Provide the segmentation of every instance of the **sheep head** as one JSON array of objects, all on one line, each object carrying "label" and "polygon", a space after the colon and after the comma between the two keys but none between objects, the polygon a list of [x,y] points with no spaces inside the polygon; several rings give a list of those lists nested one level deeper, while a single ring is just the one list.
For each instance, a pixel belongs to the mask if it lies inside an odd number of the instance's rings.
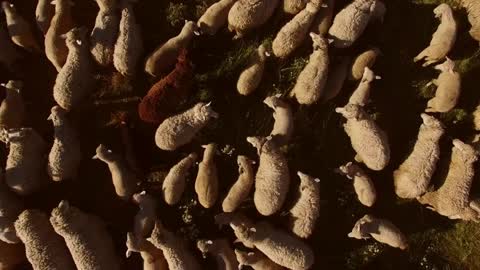
[{"label": "sheep head", "polygon": [[142,191],[142,192],[134,194],[132,197],[133,202],[140,206],[142,208],[154,208],[156,204],[156,201],[154,197],[149,194],[146,193],[146,191]]},{"label": "sheep head", "polygon": [[91,159],[99,159],[105,162],[112,162],[118,159],[117,155],[115,155],[112,151],[102,144],[100,144],[96,149],[96,155]]},{"label": "sheep head", "polygon": [[2,83],[1,86],[5,87],[6,89],[13,90],[19,93],[23,87],[23,82],[18,80],[9,80],[6,84]]},{"label": "sheep head", "polygon": [[472,163],[478,160],[478,156],[479,154],[474,147],[470,145],[465,143],[458,139],[455,139],[451,142],[453,143],[453,147],[452,151],[458,150],[461,155],[462,159],[467,163]]},{"label": "sheep head", "polygon": [[354,119],[358,120],[362,118],[365,113],[362,108],[358,105],[354,104],[349,104],[344,107],[337,107],[335,110],[336,112],[340,114],[347,119]]},{"label": "sheep head", "polygon": [[263,102],[265,104],[269,107],[273,109],[275,109],[279,104],[280,99],[276,95],[274,96],[270,96],[265,98]]},{"label": "sheep head", "polygon": [[253,137],[247,137],[247,143],[248,141],[251,145],[257,149],[257,154],[260,155],[263,146],[267,141],[267,137],[251,136]]},{"label": "sheep head", "polygon": [[449,5],[445,3],[442,3],[433,10],[433,14],[434,13],[436,18],[443,18],[441,17],[445,14],[451,14],[452,11]]},{"label": "sheep head", "polygon": [[449,58],[447,57],[446,56],[446,61],[441,64],[435,66],[434,68],[442,72],[447,72],[454,73],[455,71],[455,62]]},{"label": "sheep head", "polygon": [[88,31],[87,28],[83,27],[77,27],[72,29],[64,35],[60,36],[66,39],[66,43],[68,48],[70,49],[79,48],[83,46],[86,46],[85,41],[86,43],[86,36]]},{"label": "sheep head", "polygon": [[203,239],[197,241],[197,247],[204,257],[207,253],[214,252],[215,252],[215,243],[211,240],[203,240]]},{"label": "sheep head", "polygon": [[328,49],[329,41],[330,40],[328,40],[320,35],[319,35],[315,33],[311,32],[310,35],[311,38],[313,43],[313,49],[314,51],[319,50],[326,50]]},{"label": "sheep head", "polygon": [[356,222],[352,230],[348,235],[348,237],[358,239],[369,239],[370,237],[368,230],[368,226],[371,222],[373,218],[373,217],[369,215],[366,215]]},{"label": "sheep head", "polygon": [[372,17],[379,19],[382,23],[384,21],[384,17],[386,12],[386,6],[381,1],[377,0],[374,0],[370,7],[370,12],[372,13]]},{"label": "sheep head", "polygon": [[161,222],[162,221],[157,220],[156,219],[154,228],[151,234],[151,238],[146,239],[157,247],[163,245],[168,241],[167,237],[169,236],[165,235],[169,233],[165,228]]},{"label": "sheep head", "polygon": [[297,174],[300,179],[301,183],[300,184],[300,189],[303,190],[304,188],[305,187],[310,185],[312,181],[316,183],[320,183],[320,179],[316,178],[313,177],[302,172],[298,171]]},{"label": "sheep head", "polygon": [[424,125],[432,129],[437,130],[443,134],[444,130],[444,126],[441,121],[440,121],[434,117],[429,115],[425,113],[422,113],[421,116]]},{"label": "sheep head", "polygon": [[255,252],[247,252],[236,249],[234,250],[238,263],[239,261],[239,268],[240,270],[240,266],[247,265],[247,266],[250,265],[257,263],[261,257],[261,255]]},{"label": "sheep head", "polygon": [[336,172],[345,176],[350,179],[352,179],[357,175],[359,171],[359,167],[351,162],[348,162],[348,163],[339,167],[336,171]]},{"label": "sheep head", "polygon": [[57,231],[63,231],[68,230],[68,228],[71,224],[75,223],[74,220],[75,220],[77,215],[78,215],[79,210],[74,207],[71,207],[67,200],[62,200],[57,207],[52,210],[51,214],[50,221],[52,225],[55,229]]},{"label": "sheep head", "polygon": [[148,250],[146,246],[147,245],[146,241],[142,238],[135,237],[135,236],[132,232],[128,232],[127,234],[126,247],[127,245],[126,258],[128,258],[131,256],[132,252],[139,252],[146,251]]},{"label": "sheep head", "polygon": [[364,68],[364,72],[362,77],[361,82],[365,83],[366,82],[371,82],[377,79],[381,79],[381,77],[380,76],[376,76],[374,72],[367,66]]},{"label": "sheep head", "polygon": [[268,51],[265,45],[263,44],[262,44],[258,47],[257,52],[258,55],[262,61],[265,61],[267,57],[271,56],[271,55]]},{"label": "sheep head", "polygon": [[199,28],[195,22],[186,20],[185,23],[185,24],[182,29],[180,35],[183,36],[200,35]]},{"label": "sheep head", "polygon": [[12,13],[16,11],[15,8],[15,6],[11,3],[7,1],[3,1],[5,2],[2,2],[2,7],[3,11],[7,14]]},{"label": "sheep head", "polygon": [[219,116],[211,107],[211,102],[206,104],[202,102],[198,103],[197,103],[194,108],[195,117],[200,120],[203,121],[207,121],[212,118],[218,118]]},{"label": "sheep head", "polygon": [[33,132],[33,129],[31,128],[21,128],[19,129],[9,129],[7,135],[7,142],[19,142],[30,136]]},{"label": "sheep head", "polygon": [[49,116],[47,120],[49,120],[53,121],[53,123],[57,124],[61,124],[64,120],[66,116],[67,113],[68,112],[59,106],[57,105],[53,107],[52,107],[50,116]]},{"label": "sheep head", "polygon": [[251,170],[251,165],[255,164],[256,163],[245,156],[241,155],[240,154],[237,158],[237,163],[239,171],[240,175],[241,174],[250,170]]}]

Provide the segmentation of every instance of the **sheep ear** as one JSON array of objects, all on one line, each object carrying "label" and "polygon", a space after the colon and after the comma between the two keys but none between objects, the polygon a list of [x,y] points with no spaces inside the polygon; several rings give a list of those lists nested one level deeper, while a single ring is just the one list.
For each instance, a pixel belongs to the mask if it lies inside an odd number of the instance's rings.
[{"label": "sheep ear", "polygon": [[6,87],[6,83],[1,83],[0,86],[5,87]]},{"label": "sheep ear", "polygon": [[209,102],[204,106],[209,107],[210,107],[212,102],[211,100],[210,102]]},{"label": "sheep ear", "polygon": [[126,254],[126,258],[129,258],[131,256],[132,252],[130,249],[127,249]]},{"label": "sheep ear", "polygon": [[53,116],[54,115],[50,114],[47,119],[49,121],[53,120]]},{"label": "sheep ear", "polygon": [[98,155],[97,154],[93,156],[92,159],[95,159],[93,160],[98,159],[99,159]]},{"label": "sheep ear", "polygon": [[77,39],[75,42],[79,45],[82,45],[82,41]]},{"label": "sheep ear", "polygon": [[271,56],[271,52],[270,54],[267,50],[265,53],[265,56],[270,57]]},{"label": "sheep ear", "polygon": [[213,244],[213,241],[212,240],[208,240],[207,239],[206,244],[211,245]]},{"label": "sheep ear", "polygon": [[140,191],[140,195],[146,195],[146,191],[144,189],[141,193]]},{"label": "sheep ear", "polygon": [[108,153],[112,153],[112,150],[108,149],[107,151]]},{"label": "sheep ear", "polygon": [[327,8],[328,6],[328,4],[324,3],[320,6],[323,8]]},{"label": "sheep ear", "polygon": [[256,254],[253,252],[248,252],[247,255],[249,256],[253,256]]},{"label": "sheep ear", "polygon": [[61,35],[60,36],[61,39],[66,39],[67,38],[67,34],[63,34]]},{"label": "sheep ear", "polygon": [[256,228],[253,228],[253,227],[248,230],[251,232],[257,232]]},{"label": "sheep ear", "polygon": [[318,178],[316,178],[315,177],[314,182],[319,183],[322,181]]},{"label": "sheep ear", "polygon": [[330,38],[327,39],[327,40],[329,44],[332,44],[334,41],[334,39]]},{"label": "sheep ear", "polygon": [[201,34],[201,32],[196,30],[194,31],[193,32],[195,36],[200,36]]},{"label": "sheep ear", "polygon": [[273,139],[274,138],[270,135],[266,137],[266,140],[269,141]]},{"label": "sheep ear", "polygon": [[10,3],[9,6],[12,8],[14,8],[14,4]]},{"label": "sheep ear", "polygon": [[255,165],[257,162],[253,160],[251,162],[252,165]]},{"label": "sheep ear", "polygon": [[313,39],[315,37],[315,33],[311,32],[310,31],[309,36]]},{"label": "sheep ear", "polygon": [[375,75],[375,79],[378,80],[382,79],[382,77],[377,75],[376,77]]},{"label": "sheep ear", "polygon": [[282,96],[282,94],[278,93],[280,94],[276,94],[275,97],[277,98],[281,98]]},{"label": "sheep ear", "polygon": [[58,1],[54,0],[50,2],[51,5],[55,5],[58,3],[56,2]]}]

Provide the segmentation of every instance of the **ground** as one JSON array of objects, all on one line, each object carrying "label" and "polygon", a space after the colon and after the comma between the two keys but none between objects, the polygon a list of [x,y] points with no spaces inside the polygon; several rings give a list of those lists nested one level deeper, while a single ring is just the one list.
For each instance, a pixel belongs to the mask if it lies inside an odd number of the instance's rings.
[{"label": "ground", "polygon": [[[333,60],[340,56],[353,56],[372,46],[378,46],[383,53],[373,70],[383,78],[374,85],[371,104],[368,109],[388,135],[392,150],[391,164],[382,172],[370,173],[379,192],[379,199],[373,208],[367,209],[356,200],[350,180],[333,173],[335,168],[353,159],[354,153],[342,127],[343,120],[333,109],[345,104],[356,83],[348,82],[340,96],[328,103],[306,107],[293,104],[296,128],[293,140],[285,149],[289,160],[293,185],[284,211],[288,211],[298,180],[294,175],[299,170],[320,178],[322,201],[321,215],[315,234],[307,241],[315,251],[316,263],[313,269],[480,269],[480,225],[448,220],[426,209],[414,201],[400,200],[394,195],[392,173],[408,154],[414,142],[421,120],[419,116],[435,90],[424,85],[438,74],[431,68],[423,68],[412,61],[413,57],[427,45],[438,23],[431,12],[441,1],[455,5],[455,1],[427,0],[388,0],[384,24],[373,23],[352,49],[330,51]],[[223,196],[236,178],[236,155],[243,154],[255,159],[256,151],[244,140],[247,136],[268,134],[273,124],[272,111],[261,102],[266,96],[278,93],[287,96],[312,49],[309,40],[293,56],[283,61],[269,59],[260,89],[248,98],[236,94],[236,81],[249,56],[260,43],[270,44],[275,34],[288,19],[279,9],[265,26],[249,34],[242,40],[232,41],[232,35],[224,28],[216,36],[195,38],[192,50],[196,73],[194,94],[178,110],[183,110],[199,100],[213,101],[213,107],[222,117],[210,125],[191,144],[171,154],[158,150],[153,143],[154,126],[145,125],[136,119],[136,104],[155,81],[140,70],[135,79],[127,79],[111,70],[97,70],[98,84],[91,100],[72,115],[80,130],[84,157],[78,179],[48,185],[45,189],[25,199],[29,207],[38,208],[48,212],[62,199],[105,220],[115,242],[118,255],[123,257],[127,230],[131,230],[136,206],[116,198],[107,168],[102,162],[90,160],[98,143],[108,144],[114,151],[123,151],[119,130],[114,123],[120,112],[128,112],[136,148],[142,171],[139,175],[139,189],[146,189],[160,199],[160,183],[170,167],[191,151],[201,152],[200,144],[215,142],[227,150],[217,157],[220,177],[220,189]],[[456,9],[455,14],[460,24],[458,41],[450,56],[458,62],[463,78],[462,96],[456,110],[439,116],[449,128],[442,141],[442,153],[439,172],[433,180],[437,186],[447,165],[453,138],[467,139],[474,135],[470,116],[479,101],[478,80],[479,69],[478,44],[467,35],[469,27],[464,10]],[[147,55],[156,47],[179,31],[185,19],[196,20],[214,0],[165,1],[143,0],[136,3],[136,14],[141,26]],[[24,96],[28,103],[29,118],[27,125],[35,127],[50,143],[53,131],[47,119],[52,104],[52,87],[57,73],[44,56],[26,54],[21,69],[14,73],[0,71],[0,80],[21,79],[25,81]],[[222,210],[219,202],[212,210],[204,210],[196,201],[193,185],[195,173],[192,173],[187,190],[180,205],[172,208],[160,202],[158,214],[167,227],[183,235],[194,249],[193,241],[198,238],[233,237],[230,230],[218,230],[213,224],[213,216]],[[410,247],[406,252],[372,242],[346,238],[355,221],[367,213],[389,219],[408,235]],[[74,11],[78,23],[92,28],[97,10],[95,1],[77,1]],[[21,14],[34,23],[35,0],[15,1]],[[124,261],[125,269],[142,269],[139,255]],[[250,199],[241,209],[255,217],[254,205]],[[270,219],[280,227],[285,222],[285,214]],[[478,195],[480,185],[475,183],[472,195]],[[343,0],[338,0],[337,10],[347,3]],[[204,262],[210,266],[213,261],[208,259]],[[3,161],[7,150],[2,148]]]}]

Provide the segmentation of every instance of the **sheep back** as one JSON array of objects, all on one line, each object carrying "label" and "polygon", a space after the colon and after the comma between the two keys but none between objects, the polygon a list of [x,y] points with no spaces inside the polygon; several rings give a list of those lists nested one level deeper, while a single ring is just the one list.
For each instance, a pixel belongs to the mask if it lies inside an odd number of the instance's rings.
[{"label": "sheep back", "polygon": [[405,236],[394,224],[387,220],[374,217],[370,215],[366,215],[359,220],[354,226],[352,232],[347,236],[359,239],[367,239],[371,237],[377,241],[388,245],[397,248],[404,249],[408,248],[407,240]]},{"label": "sheep back", "polygon": [[107,67],[113,63],[114,46],[118,36],[118,32],[120,20],[120,18],[115,9],[100,9],[96,18],[95,25],[92,31],[90,39],[91,41],[91,46],[90,50],[92,54],[93,58],[100,66]]},{"label": "sheep back", "polygon": [[234,212],[239,206],[248,196],[253,186],[255,176],[252,164],[254,162],[245,156],[238,156],[237,160],[239,175],[237,180],[230,189],[222,204],[222,208],[224,212]]},{"label": "sheep back", "polygon": [[266,58],[268,54],[264,45],[260,45],[257,50],[255,54],[252,55],[246,68],[241,73],[237,82],[237,89],[238,93],[245,96],[251,94],[257,89],[261,82],[263,76],[265,65]]},{"label": "sheep back", "polygon": [[462,6],[466,8],[468,17],[468,20],[472,26],[469,32],[470,34],[475,40],[480,41],[480,2],[473,0],[462,0],[460,1],[462,5]]},{"label": "sheep back", "polygon": [[5,85],[6,95],[5,99],[1,102],[0,107],[0,127],[4,129],[19,128],[22,126],[25,118],[26,110],[24,101],[20,93],[23,87],[23,83],[19,81],[15,81],[11,80]]},{"label": "sheep back", "polygon": [[190,170],[193,166],[197,159],[197,153],[192,153],[184,158],[171,168],[167,175],[162,184],[162,195],[165,201],[168,205],[172,205],[177,204],[180,200],[183,193],[185,189],[186,183],[186,178]]},{"label": "sheep back", "polygon": [[197,194],[199,203],[205,208],[211,208],[215,203],[217,199],[218,195],[218,176],[217,167],[215,161],[215,157],[217,149],[217,145],[214,143],[203,146],[205,149],[203,159],[199,165],[197,176],[195,182],[195,191]]},{"label": "sheep back", "polygon": [[365,67],[372,68],[381,52],[378,48],[372,48],[359,54],[352,62],[351,69],[350,67],[349,74],[349,80],[359,80],[363,77],[365,69]]},{"label": "sheep back", "polygon": [[434,84],[436,84],[437,88],[435,93],[435,97],[429,100],[427,104],[426,112],[447,112],[453,109],[457,105],[461,91],[461,76],[458,72],[454,71],[445,71],[440,73]]},{"label": "sheep back", "polygon": [[334,14],[335,0],[325,0],[327,7],[322,7],[319,11],[316,17],[316,18],[312,24],[311,31],[319,35],[324,36],[327,34],[330,27],[331,26]]},{"label": "sheep back", "polygon": [[44,35],[46,34],[50,25],[50,23],[55,13],[55,9],[53,5],[52,6],[49,0],[39,0],[36,7],[36,11],[35,12],[37,25],[41,31]]},{"label": "sheep back", "polygon": [[325,103],[336,97],[341,91],[346,80],[350,63],[350,57],[342,57],[337,63],[333,64],[330,69],[325,87],[325,92],[322,97],[322,102]]},{"label": "sheep back", "polygon": [[33,52],[41,52],[41,49],[33,34],[32,30],[28,22],[17,12],[15,6],[11,3],[4,0],[1,4],[3,10],[6,16],[7,29],[8,29],[11,39],[15,44],[23,48],[28,51]]},{"label": "sheep back", "polygon": [[286,269],[281,266],[275,263],[259,251],[255,250],[248,252],[235,249],[236,258],[241,266],[245,265],[250,267],[255,270],[281,270]]},{"label": "sheep back", "polygon": [[231,8],[228,14],[228,27],[230,31],[236,32],[236,37],[239,38],[243,36],[246,32],[262,25],[272,16],[275,9],[278,4],[279,0],[238,0]]},{"label": "sheep back", "polygon": [[227,239],[222,238],[222,239],[209,240],[201,239],[197,241],[197,247],[204,256],[208,253],[215,257],[216,262],[218,270],[239,270],[239,264],[236,257],[235,253],[231,247]]},{"label": "sheep back", "polygon": [[64,35],[74,27],[74,24],[71,11],[71,4],[70,0],[55,0],[55,13],[51,21],[47,32],[45,36],[45,52],[48,59],[54,66],[58,72],[60,72],[67,59],[68,53],[69,51],[64,38],[61,36]]},{"label": "sheep back", "polygon": [[338,170],[340,173],[350,179],[353,179],[353,184],[355,192],[359,201],[365,206],[370,207],[375,203],[377,196],[376,190],[374,185],[371,179],[365,171],[359,166],[350,162],[341,166]]},{"label": "sheep back", "polygon": [[230,10],[233,5],[237,0],[220,0],[209,7],[205,12],[200,18],[197,23],[197,25],[202,33],[211,35],[215,35],[220,28],[227,23],[228,15]]},{"label": "sheep back", "polygon": [[279,144],[283,145],[287,144],[290,140],[293,134],[294,130],[294,118],[291,109],[290,105],[278,95],[276,96],[271,96],[264,99],[263,103],[265,104],[274,110],[273,117],[275,121],[272,131],[270,132],[270,136],[275,137],[275,138]]}]

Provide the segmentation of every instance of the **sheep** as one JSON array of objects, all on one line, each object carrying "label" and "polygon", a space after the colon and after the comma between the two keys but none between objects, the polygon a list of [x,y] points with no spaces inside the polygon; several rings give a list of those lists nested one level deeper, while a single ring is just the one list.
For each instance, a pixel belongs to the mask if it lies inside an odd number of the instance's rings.
[{"label": "sheep", "polygon": [[256,148],[259,156],[259,166],[256,175],[255,180],[254,203],[256,208],[261,215],[268,216],[272,215],[280,210],[285,201],[288,192],[290,181],[288,162],[285,156],[280,150],[279,146],[275,140],[271,137],[247,137],[247,141],[254,147]]},{"label": "sheep", "polygon": [[219,118],[218,114],[212,110],[210,103],[206,104],[202,102],[199,102],[191,108],[183,112],[168,118],[160,124],[156,131],[155,138],[155,142],[158,147],[163,150],[172,151],[190,142],[194,137],[208,122],[212,118]]},{"label": "sheep", "polygon": [[309,1],[310,0],[283,0],[283,10],[285,13],[294,15],[297,14],[303,10]]},{"label": "sheep", "polygon": [[295,98],[299,104],[310,105],[316,103],[324,93],[324,88],[327,80],[329,68],[328,43],[326,39],[313,33],[310,33],[313,43],[313,52],[310,56],[307,64],[297,78],[295,85],[291,91],[290,96]]},{"label": "sheep", "polygon": [[179,104],[183,102],[190,95],[194,80],[193,65],[189,59],[187,49],[181,49],[180,53],[174,70],[170,72],[167,76],[163,78],[152,86],[148,92],[142,99],[138,106],[138,113],[141,120],[145,122],[159,125],[161,123],[169,116],[177,110]]},{"label": "sheep", "polygon": [[184,242],[177,236],[173,233],[167,230],[159,220],[157,220],[153,231],[151,237],[147,240],[153,244],[156,247],[162,250],[164,256],[167,262],[169,270],[197,270],[201,268],[195,258],[187,248]]},{"label": "sheep", "polygon": [[113,63],[114,46],[117,39],[120,20],[120,17],[117,11],[117,5],[116,0],[96,0],[99,7],[99,11],[96,18],[95,25],[91,33],[90,39],[91,51],[94,60],[102,67],[107,67]]},{"label": "sheep", "polygon": [[377,196],[376,190],[374,185],[372,181],[366,172],[359,166],[350,162],[349,162],[344,165],[340,166],[337,170],[338,173],[345,176],[350,179],[353,179],[353,184],[355,192],[359,201],[364,205],[368,207],[372,207],[376,200]]},{"label": "sheep", "polygon": [[476,131],[480,131],[480,103],[476,108],[474,112],[473,113],[473,120],[474,128]]},{"label": "sheep", "polygon": [[18,61],[22,58],[18,51],[15,45],[10,38],[6,28],[1,22],[0,25],[0,61],[10,72],[14,72],[18,67]]},{"label": "sheep", "polygon": [[349,47],[362,35],[370,21],[374,19],[380,19],[382,22],[386,9],[385,5],[379,0],[354,0],[354,1],[341,10],[335,17],[331,26],[328,32],[328,36],[333,39],[333,46],[337,48],[345,48]]},{"label": "sheep", "polygon": [[275,120],[273,128],[271,132],[270,131],[270,136],[275,137],[277,141],[281,144],[287,144],[290,140],[292,136],[294,128],[294,120],[292,112],[289,104],[281,98],[281,95],[274,95],[276,96],[271,96],[264,99],[263,103],[274,110],[273,116]]},{"label": "sheep", "polygon": [[323,7],[318,13],[311,27],[311,32],[313,32],[321,36],[326,36],[331,25],[333,20],[334,12],[335,0],[324,0],[326,7]]},{"label": "sheep", "polygon": [[7,84],[1,84],[1,86],[5,87],[6,94],[5,99],[1,102],[0,107],[0,129],[5,130],[18,128],[22,127],[25,119],[26,111],[25,104],[20,92],[23,88],[23,83],[20,81],[9,80]]},{"label": "sheep", "polygon": [[195,191],[198,197],[199,203],[205,208],[211,208],[215,203],[217,199],[218,195],[218,174],[215,160],[215,156],[217,151],[217,145],[214,143],[210,143],[210,144],[202,146],[205,149],[203,159],[199,164],[197,176],[195,182]]},{"label": "sheep", "polygon": [[55,13],[51,21],[47,32],[45,36],[45,52],[48,59],[53,65],[59,73],[66,62],[69,50],[65,41],[64,35],[68,33],[74,26],[73,16],[71,10],[74,3],[70,0],[56,0],[51,3],[55,5]]},{"label": "sheep", "polygon": [[168,270],[168,266],[166,261],[161,250],[157,248],[151,243],[144,239],[136,236],[132,233],[127,233],[127,239],[126,244],[127,248],[126,257],[129,258],[132,252],[139,252],[143,260],[143,270]]},{"label": "sheep", "polygon": [[229,11],[237,0],[220,0],[209,7],[196,23],[201,33],[204,34],[215,35],[221,27],[227,23],[228,15]]},{"label": "sheep", "polygon": [[123,200],[129,200],[135,192],[137,179],[135,174],[128,165],[124,157],[118,154],[114,153],[101,143],[96,149],[96,154],[92,159],[98,159],[106,163],[108,167],[112,177],[112,181],[115,189],[116,194]]},{"label": "sheep", "polygon": [[25,252],[23,244],[11,244],[0,241],[0,269],[9,270],[17,269],[19,268],[15,266],[17,266],[25,261]]},{"label": "sheep", "polygon": [[422,65],[425,67],[444,59],[453,47],[455,43],[457,35],[457,23],[454,17],[453,12],[450,6],[444,3],[436,7],[433,12],[434,12],[436,18],[439,18],[441,22],[436,31],[433,35],[429,46],[421,52],[414,58],[414,62],[423,61],[425,58],[426,62]]},{"label": "sheep", "polygon": [[387,135],[364,110],[361,106],[353,104],[349,104],[342,108],[339,107],[334,110],[347,119],[347,122],[343,125],[346,133],[350,138],[353,149],[356,151],[357,155],[355,158],[357,162],[362,162],[370,169],[377,171],[381,171],[388,165],[390,158],[390,148]]},{"label": "sheep", "polygon": [[208,253],[215,256],[216,264],[217,265],[216,269],[221,270],[239,270],[239,264],[236,257],[235,253],[226,239],[206,240],[202,239],[197,241],[197,247],[201,252],[204,256]]},{"label": "sheep", "polygon": [[82,158],[78,133],[67,117],[67,112],[58,105],[53,107],[52,106],[50,117],[47,119],[52,121],[55,129],[54,142],[49,154],[47,172],[53,181],[61,181],[65,179],[73,179],[77,177],[80,163]]},{"label": "sheep", "polygon": [[14,192],[20,195],[28,195],[38,190],[43,184],[42,177],[42,173],[45,167],[46,144],[41,136],[36,131],[31,128],[22,128],[15,130],[9,130],[8,137],[8,142],[10,149],[6,163],[5,182]]},{"label": "sheep", "polygon": [[61,237],[57,235],[49,221],[48,216],[38,210],[24,210],[15,222],[15,229],[19,238],[21,239],[25,246],[26,257],[33,267],[33,269],[56,269],[61,270],[76,269],[74,263],[65,243]]},{"label": "sheep", "polygon": [[185,24],[180,33],[176,36],[171,38],[163,44],[156,48],[154,52],[148,57],[145,66],[145,72],[149,74],[154,77],[160,76],[163,73],[167,72],[170,67],[174,65],[179,53],[182,48],[188,48],[194,36],[199,34],[198,29],[195,23],[191,21],[185,21]]},{"label": "sheep", "polygon": [[144,191],[134,194],[132,197],[133,202],[139,206],[139,210],[135,217],[134,226],[134,234],[136,238],[146,238],[150,234],[153,229],[155,223],[156,215],[156,200],[152,195],[148,194]]},{"label": "sheep", "polygon": [[235,254],[240,266],[246,265],[250,267],[254,270],[284,270],[284,268],[275,263],[259,251],[255,250],[248,252],[242,251],[235,248]]},{"label": "sheep", "polygon": [[297,236],[304,239],[309,238],[312,234],[319,216],[320,204],[320,180],[312,177],[299,171],[297,174],[300,179],[300,185],[297,194],[297,198],[293,206],[289,211],[290,216],[289,225],[290,230]]},{"label": "sheep", "polygon": [[428,209],[435,211],[441,215],[453,219],[472,220],[476,222],[480,222],[480,210],[476,201],[470,199],[470,191],[475,172],[474,168],[474,164],[478,159],[479,154],[474,147],[454,138],[450,164],[445,181],[440,188],[435,191],[428,192],[417,199],[421,203],[429,206]]},{"label": "sheep", "polygon": [[259,86],[261,82],[264,73],[265,63],[267,59],[270,55],[267,51],[265,45],[261,44],[257,49],[256,52],[252,55],[246,68],[241,73],[237,82],[237,90],[240,95],[246,96],[252,94]]},{"label": "sheep", "polygon": [[234,39],[238,39],[243,37],[247,32],[259,27],[265,23],[272,15],[278,4],[279,0],[238,0],[231,8],[228,14],[228,28],[230,32],[235,32]]},{"label": "sheep", "polygon": [[381,243],[383,243],[395,248],[400,248],[398,249],[404,250],[408,248],[408,244],[407,240],[405,236],[394,224],[387,220],[378,218],[367,214],[356,222],[352,230],[348,235],[348,237],[358,239],[367,239],[372,238]]},{"label": "sheep", "polygon": [[421,116],[423,123],[419,129],[417,140],[413,148],[413,150],[408,157],[393,174],[395,190],[396,193],[399,197],[411,199],[418,197],[425,193],[429,187],[430,181],[436,169],[437,163],[440,157],[440,148],[439,141],[445,132],[445,128],[441,122],[432,116],[422,113]]},{"label": "sheep", "polygon": [[374,80],[378,80],[382,78],[381,77],[374,74],[374,72],[367,67],[365,67],[364,73],[362,79],[359,84],[350,97],[348,103],[351,104],[356,104],[360,106],[364,106],[368,104],[370,100],[370,96],[371,84]]},{"label": "sheep", "polygon": [[237,180],[230,189],[227,194],[227,195],[223,201],[222,206],[223,211],[228,213],[233,212],[238,208],[241,203],[245,201],[249,194],[253,186],[255,174],[252,166],[254,162],[245,156],[239,155],[237,158],[237,160],[239,175]]},{"label": "sheep", "polygon": [[379,48],[374,47],[374,48],[368,50],[363,52],[356,57],[353,61],[351,67],[349,71],[349,80],[356,81],[360,80],[363,76],[365,71],[365,67],[372,68],[376,61],[378,57],[382,54]]},{"label": "sheep", "polygon": [[241,242],[248,242],[253,243],[254,247],[263,253],[272,261],[281,266],[291,269],[308,269],[314,264],[314,254],[312,249],[300,239],[289,234],[279,229],[275,228],[266,221],[256,223],[253,227],[247,227],[242,224],[238,225],[231,223],[230,225],[235,232]]},{"label": "sheep", "polygon": [[462,5],[467,11],[468,19],[470,23],[472,26],[470,30],[469,31],[470,35],[476,40],[480,42],[480,4],[478,1],[474,0],[461,0],[460,2]]},{"label": "sheep", "polygon": [[38,1],[35,12],[37,25],[41,31],[44,35],[46,34],[50,25],[50,23],[55,13],[55,9],[51,4],[49,0],[38,0]]},{"label": "sheep", "polygon": [[67,60],[60,71],[57,75],[53,91],[53,95],[55,100],[59,106],[68,111],[78,106],[84,99],[88,97],[92,89],[94,81],[92,66],[90,60],[90,55],[87,44],[85,44],[86,38],[86,28],[74,28],[66,34],[66,43],[69,50]]},{"label": "sheep", "polygon": [[140,26],[137,22],[135,16],[132,3],[137,0],[122,0],[122,9],[118,37],[114,46],[113,61],[115,69],[124,76],[128,77],[132,77],[135,75],[139,61],[143,54],[144,49]]},{"label": "sheep", "polygon": [[7,1],[3,1],[1,4],[3,11],[6,16],[7,27],[12,41],[17,45],[21,47],[30,52],[41,52],[41,49],[33,34],[29,24],[21,15],[17,13],[15,6],[11,3]]},{"label": "sheep", "polygon": [[427,107],[424,112],[447,112],[453,109],[457,105],[461,91],[461,76],[455,68],[455,62],[451,60],[447,57],[445,62],[434,67],[441,72],[437,79],[432,80],[427,86],[433,85],[437,86],[435,97],[431,99],[427,102]]},{"label": "sheep", "polygon": [[325,92],[321,99],[323,104],[336,97],[341,91],[346,80],[349,67],[350,63],[350,57],[340,57],[337,63],[334,64],[330,69],[329,73],[325,87]]},{"label": "sheep", "polygon": [[281,28],[274,39],[272,43],[272,50],[274,55],[279,58],[284,59],[291,55],[297,48],[301,46],[307,36],[310,27],[314,20],[316,15],[319,11],[322,0],[315,0],[307,3],[306,7],[291,20]]},{"label": "sheep", "polygon": [[186,183],[186,178],[189,173],[189,170],[193,167],[198,157],[196,153],[192,153],[180,161],[170,169],[162,184],[162,196],[168,205],[173,205],[177,204],[180,200],[183,193],[185,189]]},{"label": "sheep", "polygon": [[112,239],[108,233],[105,224],[97,217],[83,212],[74,206],[70,206],[68,202],[64,200],[59,203],[58,207],[54,208],[51,213],[50,221],[56,233],[63,237],[66,244],[72,256],[77,269],[80,270],[120,269],[119,260],[114,252],[114,247]]},{"label": "sheep", "polygon": [[[214,220],[215,218],[215,223],[221,227],[225,225],[241,227],[250,228],[254,227],[254,223],[248,218],[242,214],[237,212],[232,212],[234,213],[223,213],[215,215]],[[242,238],[242,235],[240,231],[233,230],[235,231],[233,231],[237,239],[241,239],[242,244],[247,247],[252,249],[255,247],[253,242],[249,241],[248,239]]]}]

